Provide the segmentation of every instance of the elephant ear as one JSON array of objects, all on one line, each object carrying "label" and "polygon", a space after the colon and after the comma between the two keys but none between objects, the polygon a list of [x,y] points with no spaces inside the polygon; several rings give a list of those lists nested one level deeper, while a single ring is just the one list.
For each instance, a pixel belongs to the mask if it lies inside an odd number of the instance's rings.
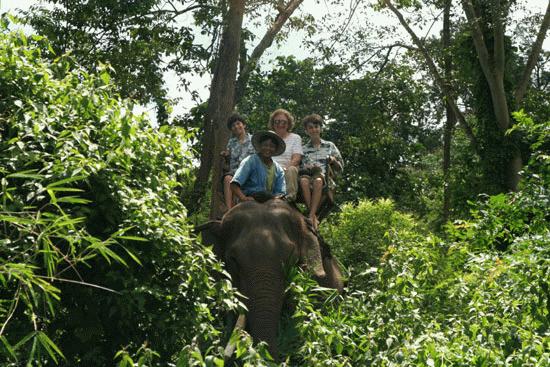
[{"label": "elephant ear", "polygon": [[199,225],[195,227],[195,233],[201,233],[202,243],[208,246],[213,246],[213,250],[214,254],[219,258],[217,259],[223,260],[223,244],[221,232],[221,221],[209,221],[209,222]]}]

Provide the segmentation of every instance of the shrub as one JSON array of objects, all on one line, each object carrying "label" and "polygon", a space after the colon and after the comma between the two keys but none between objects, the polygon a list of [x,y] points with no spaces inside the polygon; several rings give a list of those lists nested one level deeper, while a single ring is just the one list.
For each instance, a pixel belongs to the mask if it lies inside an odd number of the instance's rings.
[{"label": "shrub", "polygon": [[[508,252],[503,254],[490,249],[479,251],[476,244],[467,240],[447,241],[434,237],[403,241],[396,238],[381,261],[379,268],[372,272],[368,289],[352,291],[338,302],[326,302],[319,309],[313,300],[319,299],[319,289],[305,280],[297,279],[293,295],[298,301],[294,316],[301,344],[292,357],[292,365],[341,366],[373,365],[380,366],[493,366],[498,365],[521,366],[546,366],[550,360],[548,279],[550,251],[549,233],[547,228],[540,233],[516,237]],[[476,226],[460,224],[456,231],[468,231]]]},{"label": "shrub", "polygon": [[[320,290],[306,279],[296,276],[290,291],[297,303],[294,315],[300,345],[291,357],[292,365],[345,366],[369,365],[384,366],[542,366],[550,365],[550,305],[548,275],[550,271],[550,233],[547,210],[549,198],[546,153],[533,148],[535,167],[527,166],[521,192],[488,197],[474,205],[472,219],[447,226],[444,239],[433,236],[402,236],[400,231],[391,231],[384,237],[386,248],[377,268],[370,268],[360,274],[351,274],[351,284],[358,275],[368,276],[368,287],[357,287],[338,302],[325,302],[320,309],[314,306]],[[344,227],[351,222],[361,222],[367,227],[371,222],[355,215],[340,224],[336,221],[327,232],[334,244],[342,236],[343,258],[361,266],[362,255],[372,263],[372,254],[357,251],[346,252],[351,242]],[[539,133],[533,139],[539,147],[547,129],[535,124],[528,126],[528,131]],[[341,216],[345,217],[351,207],[345,207]],[[354,238],[360,242],[366,234]]]},{"label": "shrub", "polygon": [[392,242],[392,234],[404,239],[418,237],[420,229],[411,216],[397,211],[392,201],[387,199],[381,199],[375,202],[368,200],[361,200],[357,204],[347,203],[343,205],[340,212],[331,218],[330,222],[324,223],[321,227],[322,234],[338,257],[340,261],[347,266],[359,269],[364,269],[372,266],[377,267],[382,256]]},{"label": "shrub", "polygon": [[218,345],[222,320],[217,314],[238,304],[227,279],[215,282],[211,274],[222,270],[211,252],[197,244],[190,234],[185,210],[178,198],[181,187],[188,182],[192,156],[187,146],[191,134],[181,129],[169,127],[154,129],[146,118],[132,114],[132,104],[113,94],[107,66],[100,67],[97,75],[88,74],[67,56],[60,56],[52,62],[44,61],[42,54],[52,52],[47,40],[35,35],[27,37],[21,33],[7,31],[8,18],[2,18],[0,39],[0,131],[1,221],[0,264],[0,317],[4,322],[0,332],[2,365],[23,363],[40,364],[49,359],[56,361],[65,358],[67,365],[112,365],[115,353],[123,347],[124,352],[118,354],[123,360],[135,352],[143,353],[163,366],[181,351],[184,360],[189,359],[185,351],[212,348]]}]

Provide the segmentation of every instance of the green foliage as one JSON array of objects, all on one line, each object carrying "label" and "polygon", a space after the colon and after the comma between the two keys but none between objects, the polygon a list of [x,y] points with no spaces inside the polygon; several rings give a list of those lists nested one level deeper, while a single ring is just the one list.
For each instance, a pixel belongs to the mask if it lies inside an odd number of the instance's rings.
[{"label": "green foliage", "polygon": [[[550,360],[548,277],[550,248],[548,223],[544,227],[535,226],[528,231],[516,232],[512,244],[506,253],[501,253],[490,248],[480,249],[480,237],[492,236],[485,231],[482,218],[466,223],[460,223],[450,229],[449,239],[444,240],[434,236],[403,240],[398,236],[391,236],[392,243],[387,249],[378,269],[364,269],[368,282],[354,283],[352,273],[350,293],[337,302],[325,302],[319,307],[316,287],[305,281],[300,281],[305,293],[296,291],[297,309],[294,315],[301,342],[299,349],[292,357],[292,365],[347,366],[367,365],[386,366],[491,366],[498,365],[521,366],[546,366]],[[510,225],[516,221],[500,208],[489,207],[490,215]],[[510,194],[502,204],[512,207],[518,206],[517,198]]]},{"label": "green foliage", "polygon": [[485,200],[480,201],[471,213],[475,223],[473,227],[461,234],[462,238],[468,238],[473,248],[478,250],[495,249],[503,251],[509,248],[519,236],[530,236],[542,233],[548,228],[548,209],[550,205],[548,191],[550,184],[550,160],[547,153],[550,142],[548,123],[536,124],[523,111],[514,113],[517,123],[509,132],[519,131],[525,135],[526,140],[531,142],[530,149],[532,153],[528,164],[523,171],[523,181],[521,185],[522,190],[518,193],[502,194],[486,197]]},{"label": "green foliage", "polygon": [[378,266],[382,256],[391,244],[394,236],[404,239],[412,239],[418,235],[418,226],[410,216],[396,211],[394,203],[390,200],[381,199],[375,202],[367,200],[363,200],[356,204],[347,203],[342,206],[340,212],[333,216],[331,222],[325,223],[320,230],[326,241],[331,245],[340,261],[350,267],[361,269]]},{"label": "green foliage", "polygon": [[[249,117],[249,126],[252,130],[265,129],[270,112],[280,107],[288,109],[296,118],[295,131],[303,134],[301,119],[312,112],[324,116],[327,123],[322,132],[322,137],[335,143],[341,151],[345,161],[344,172],[338,183],[343,189],[337,194],[337,201],[356,201],[362,198],[391,197],[400,208],[425,214],[434,204],[432,200],[437,200],[437,195],[431,195],[430,201],[418,198],[417,191],[432,192],[434,186],[438,187],[437,175],[431,175],[440,164],[424,157],[435,154],[440,145],[438,127],[432,126],[434,106],[430,104],[429,87],[421,80],[415,78],[415,70],[407,66],[390,63],[379,73],[369,72],[350,80],[351,71],[345,66],[333,64],[323,65],[313,58],[299,61],[291,57],[278,59],[274,68],[268,72],[252,74],[245,96],[239,106],[239,110]],[[427,176],[431,179],[423,180]]]},{"label": "green foliage", "polygon": [[[357,207],[347,206],[325,233],[331,240],[333,250],[355,265],[351,272],[347,296],[335,299],[300,274],[294,278],[290,292],[296,304],[294,315],[299,343],[290,357],[291,365],[348,366],[366,365],[387,366],[547,366],[550,362],[550,301],[549,297],[550,249],[550,230],[547,211],[549,202],[547,150],[539,149],[548,143],[548,124],[536,124],[521,114],[517,114],[518,128],[532,140],[534,168],[527,166],[522,191],[488,197],[473,207],[472,219],[447,226],[444,239],[429,235],[411,235],[412,219],[398,213],[386,202],[361,204],[368,209],[360,213]],[[388,231],[378,245],[383,253],[377,268],[359,260],[373,256],[364,253],[363,238],[368,238],[370,233],[382,233],[376,229],[379,222],[384,222]],[[389,218],[408,218],[408,222],[401,231],[392,230],[392,222]],[[349,235],[361,230],[363,225],[369,230],[350,241]],[[350,248],[356,250],[349,255],[345,252]],[[328,300],[320,304],[319,299]]]},{"label": "green foliage", "polygon": [[201,350],[220,343],[221,313],[239,304],[220,266],[210,251],[197,244],[190,234],[185,210],[178,198],[182,186],[188,183],[192,156],[187,147],[191,135],[182,129],[165,127],[155,130],[144,117],[132,114],[132,105],[116,96],[107,69],[98,66],[98,75],[88,74],[69,57],[61,56],[50,62],[51,46],[41,37],[8,32],[4,17],[0,39],[0,96],[0,167],[1,185],[0,232],[0,281],[3,289],[0,297],[0,317],[3,321],[0,336],[2,341],[1,358],[3,365],[26,363],[40,365],[50,360],[73,365],[112,365],[115,354],[122,346],[125,351],[118,353],[119,364],[140,363],[165,365],[189,344]]},{"label": "green foliage", "polygon": [[529,158],[528,165],[525,169],[524,174],[526,184],[524,188],[529,188],[533,184],[541,184],[547,187],[550,185],[550,156],[548,152],[550,149],[550,123],[535,123],[523,110],[513,113],[513,116],[517,122],[508,133],[513,133],[517,131],[523,134],[530,145],[531,154]]},{"label": "green foliage", "polygon": [[[0,39],[0,232],[0,320],[0,360],[3,365],[133,365],[223,366],[223,342],[230,338],[236,345],[236,363],[246,366],[273,366],[264,345],[253,345],[246,332],[222,332],[224,311],[243,308],[222,269],[209,250],[200,247],[191,235],[185,208],[178,199],[188,184],[192,157],[187,147],[192,136],[183,129],[166,126],[155,130],[145,118],[131,114],[132,105],[115,95],[107,67],[98,66],[98,75],[86,73],[73,59],[63,56],[53,60],[50,44],[41,37],[8,32],[3,18]],[[286,351],[285,364],[295,366],[545,366],[550,363],[549,302],[550,230],[548,226],[549,190],[548,123],[538,124],[519,112],[515,131],[531,143],[530,164],[525,168],[521,192],[484,197],[472,209],[471,219],[448,225],[441,238],[427,232],[414,218],[395,210],[405,205],[389,200],[358,200],[356,205],[348,204],[321,227],[334,252],[349,269],[349,285],[344,296],[320,287],[300,270],[291,270],[288,291],[290,309],[281,326],[281,350]],[[423,141],[411,150],[419,154],[431,150],[430,136],[408,124],[387,127],[384,112],[393,111],[408,121],[420,121],[411,106],[419,106],[413,92],[409,102],[397,103],[407,95],[383,89],[394,103],[372,114],[366,109],[320,111],[343,122],[328,127],[328,137],[347,149],[357,150],[350,173],[369,173],[363,159],[367,150],[374,150],[378,158],[391,157],[379,167],[394,167],[402,159],[391,151],[392,144]],[[371,180],[357,178],[358,187],[370,182],[383,188],[364,187],[360,194],[396,190],[401,182],[417,184],[420,157],[416,157],[392,172],[412,173],[406,180]],[[360,91],[375,80],[357,81],[357,90],[346,84],[346,91]],[[433,169],[435,156],[425,156],[423,164]],[[366,160],[375,173],[377,160]],[[406,87],[396,80],[388,85]]]},{"label": "green foliage", "polygon": [[133,358],[137,358],[137,362],[134,361],[127,351],[123,350],[119,351],[115,356],[115,359],[120,359],[116,367],[147,367],[153,365],[153,361],[155,357],[159,357],[159,354],[155,352],[143,345],[136,352],[136,356]]},{"label": "green foliage", "polygon": [[157,119],[161,124],[167,121],[169,113],[167,92],[162,75],[169,70],[181,76],[180,85],[188,89],[190,83],[183,75],[190,72],[202,73],[207,70],[205,63],[212,55],[195,39],[197,31],[193,27],[200,26],[204,34],[218,28],[221,8],[205,0],[167,2],[163,0],[131,1],[89,1],[85,2],[73,0],[64,1],[48,0],[49,6],[34,6],[25,14],[27,22],[39,33],[48,37],[57,55],[71,52],[75,59],[90,71],[100,63],[109,63],[117,71],[112,76],[116,83],[115,87],[122,96],[136,99],[143,103],[154,103],[157,108]]},{"label": "green foliage", "polygon": [[[467,182],[462,190],[469,193],[471,199],[481,193],[492,195],[507,191],[509,187],[509,163],[516,151],[526,154],[526,146],[517,135],[506,134],[494,111],[495,106],[491,93],[491,89],[480,64],[478,55],[472,39],[471,30],[469,26],[461,24],[456,35],[456,39],[453,49],[457,79],[457,84],[463,88],[462,96],[466,104],[473,112],[473,118],[469,122],[472,127],[478,141],[479,161],[458,161],[457,165],[467,167],[474,171],[481,171],[481,177],[465,177],[472,178],[472,182]],[[508,36],[504,36],[503,55],[506,61],[503,76],[503,91],[506,95],[506,103],[508,107],[499,106],[497,107],[510,109],[514,104],[514,90],[519,79],[523,68],[522,61],[518,54],[518,49],[513,45],[514,39]],[[479,18],[479,22],[489,54],[494,53],[494,35],[498,33],[494,28],[493,19],[497,8],[483,1],[478,1],[474,3]],[[510,6],[502,6],[499,16],[506,17],[511,8]]]}]

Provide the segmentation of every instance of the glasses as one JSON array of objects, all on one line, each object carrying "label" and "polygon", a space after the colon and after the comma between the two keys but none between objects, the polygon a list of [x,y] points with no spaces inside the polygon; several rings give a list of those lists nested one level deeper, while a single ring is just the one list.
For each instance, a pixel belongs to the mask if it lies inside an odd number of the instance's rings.
[{"label": "glasses", "polygon": [[283,125],[287,123],[288,122],[287,120],[275,119],[274,121],[273,119],[273,124],[276,125]]}]

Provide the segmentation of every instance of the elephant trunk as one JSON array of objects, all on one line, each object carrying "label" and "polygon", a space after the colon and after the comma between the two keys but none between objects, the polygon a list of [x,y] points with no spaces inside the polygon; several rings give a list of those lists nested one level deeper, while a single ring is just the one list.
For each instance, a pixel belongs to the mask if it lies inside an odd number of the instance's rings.
[{"label": "elephant trunk", "polygon": [[268,349],[273,358],[278,361],[277,342],[277,332],[283,303],[284,291],[284,279],[281,267],[278,269],[270,269],[256,269],[246,272],[246,277],[242,278],[243,282],[241,289],[244,295],[248,298],[246,302],[248,308],[247,325],[247,329],[255,341],[265,341],[268,345]]}]

